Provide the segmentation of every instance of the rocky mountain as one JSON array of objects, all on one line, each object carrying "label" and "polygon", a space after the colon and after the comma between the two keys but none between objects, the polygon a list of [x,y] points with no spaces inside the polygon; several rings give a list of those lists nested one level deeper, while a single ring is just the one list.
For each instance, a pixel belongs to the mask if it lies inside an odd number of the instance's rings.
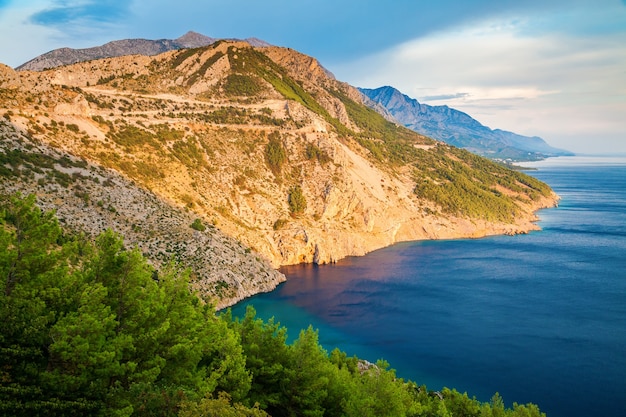
[{"label": "rocky mountain", "polygon": [[[557,198],[548,186],[531,177],[392,123],[365,105],[359,90],[334,78],[316,59],[286,48],[270,47],[256,48],[245,42],[218,41],[201,48],[174,50],[153,56],[135,55],[93,60],[37,72],[19,71],[0,65],[0,105],[2,153],[0,184],[7,191],[35,192],[43,206],[56,208],[68,227],[94,234],[108,226],[120,231],[158,263],[171,254],[193,269],[197,286],[208,296],[218,296],[222,306],[255,292],[269,290],[284,278],[267,268],[303,262],[329,263],[350,255],[359,255],[400,241],[522,233],[536,228],[534,211],[555,204]],[[197,218],[207,227],[203,233],[189,227]]]},{"label": "rocky mountain", "polygon": [[553,148],[542,139],[538,137],[529,137],[498,129],[493,130],[483,125],[465,113],[446,106],[432,106],[420,103],[392,87],[387,86],[374,89],[358,89],[371,101],[369,105],[378,111],[384,109],[383,114],[390,116],[403,125],[419,133],[450,144],[493,159],[503,160],[524,161],[544,159],[548,157],[556,156],[573,155],[569,151]]},{"label": "rocky mountain", "polygon": [[[37,57],[15,68],[19,70],[40,71],[61,66],[98,59],[131,55],[141,55],[152,56],[168,51],[189,48],[197,48],[207,46],[219,40],[191,31],[174,40],[164,39],[157,40],[137,39],[126,39],[113,41],[100,46],[82,49],[62,48],[53,50]],[[250,38],[243,41],[253,46],[261,47],[271,45],[256,38]]]}]

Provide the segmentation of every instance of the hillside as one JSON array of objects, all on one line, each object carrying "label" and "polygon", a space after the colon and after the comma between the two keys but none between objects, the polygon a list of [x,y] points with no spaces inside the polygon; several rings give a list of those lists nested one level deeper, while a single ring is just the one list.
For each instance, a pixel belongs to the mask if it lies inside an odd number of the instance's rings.
[{"label": "hillside", "polygon": [[[221,41],[202,48],[169,51],[155,56],[135,55],[79,63],[40,72],[15,71],[6,66],[0,67],[0,114],[4,119],[3,142],[17,135],[125,178],[124,188],[132,184],[189,216],[179,223],[184,226],[195,217],[241,243],[252,256],[277,266],[302,262],[328,263],[350,255],[360,255],[399,241],[521,233],[536,229],[534,210],[554,205],[557,198],[543,182],[390,123],[364,105],[359,90],[337,80],[314,59],[287,48],[270,47],[256,48],[247,43]],[[219,284],[224,292],[239,293],[244,281],[261,279],[241,270],[236,281]],[[50,180],[35,172],[38,187],[47,187]],[[96,208],[88,204],[83,215],[88,220]],[[131,206],[129,217],[146,209]],[[100,201],[100,190],[89,201]]]},{"label": "hillside", "polygon": [[371,100],[370,106],[389,115],[403,125],[419,133],[492,159],[519,161],[531,161],[556,156],[573,155],[569,151],[553,148],[542,139],[538,137],[529,137],[498,129],[491,129],[483,125],[465,113],[446,106],[432,106],[421,103],[403,94],[395,88],[386,86],[375,89],[358,89]]},{"label": "hillside", "polygon": [[151,264],[161,269],[172,259],[192,269],[192,286],[220,308],[228,306],[246,297],[273,289],[286,278],[236,240],[225,235],[211,225],[206,225],[204,230],[195,230],[191,226],[197,217],[188,211],[177,208],[114,171],[88,162],[34,140],[26,134],[17,131],[4,120],[0,120],[0,195],[10,195],[17,193],[37,195],[38,205],[45,210],[54,210],[61,224],[71,232],[85,234],[93,238],[109,228],[121,235],[130,247],[138,247]]}]

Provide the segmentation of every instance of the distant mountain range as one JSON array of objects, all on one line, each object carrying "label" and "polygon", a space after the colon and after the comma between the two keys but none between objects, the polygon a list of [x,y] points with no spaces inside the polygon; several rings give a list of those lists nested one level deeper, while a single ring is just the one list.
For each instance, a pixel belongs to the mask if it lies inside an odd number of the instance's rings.
[{"label": "distant mountain range", "polygon": [[[56,49],[41,55],[17,67],[16,70],[40,71],[61,66],[98,59],[132,55],[140,55],[151,56],[173,50],[203,47],[212,44],[222,39],[209,37],[195,32],[191,31],[174,40],[166,39],[153,40],[141,39],[128,39],[112,41],[100,46],[82,49],[62,48]],[[270,44],[257,38],[249,38],[242,40],[252,46],[259,47],[270,46]]]},{"label": "distant mountain range", "polygon": [[498,129],[493,130],[485,126],[465,113],[446,106],[433,106],[422,104],[392,87],[387,86],[374,89],[358,88],[370,101],[369,106],[380,112],[388,118],[391,117],[401,124],[419,133],[492,159],[519,161],[539,160],[555,156],[574,155],[568,151],[552,147],[539,137],[529,137]]}]

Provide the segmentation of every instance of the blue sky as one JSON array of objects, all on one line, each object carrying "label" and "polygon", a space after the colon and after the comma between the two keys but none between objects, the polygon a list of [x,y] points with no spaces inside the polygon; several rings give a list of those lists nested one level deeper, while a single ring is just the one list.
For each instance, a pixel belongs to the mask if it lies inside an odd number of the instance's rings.
[{"label": "blue sky", "polygon": [[0,0],[0,62],[14,67],[38,55],[59,47],[85,48],[124,38],[172,39],[192,30],[214,37],[257,37],[276,45],[290,47],[315,57],[339,79],[361,87],[393,86],[424,103],[449,106],[466,112],[487,126],[542,137],[552,145],[583,153],[626,152],[626,0],[428,0],[371,1],[367,0],[176,0]]}]

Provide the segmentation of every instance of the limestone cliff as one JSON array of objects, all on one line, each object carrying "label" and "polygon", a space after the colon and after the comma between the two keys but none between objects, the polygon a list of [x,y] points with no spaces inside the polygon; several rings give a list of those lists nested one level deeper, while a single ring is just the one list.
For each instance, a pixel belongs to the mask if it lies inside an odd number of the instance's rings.
[{"label": "limestone cliff", "polygon": [[[7,124],[41,143],[113,171],[179,209],[201,218],[275,266],[304,262],[328,263],[350,255],[361,255],[402,240],[484,236],[492,234],[525,232],[536,228],[534,210],[553,205],[557,198],[543,183],[388,122],[361,102],[362,96],[356,89],[337,80],[314,59],[289,49],[272,47],[256,48],[242,42],[218,42],[208,47],[167,52],[156,56],[129,56],[86,62],[40,72],[15,72],[5,66],[0,81],[0,112]],[[241,285],[260,279],[252,273],[237,277]],[[295,207],[295,190],[302,194],[304,203]],[[237,284],[228,285],[236,294],[240,293]]]}]

